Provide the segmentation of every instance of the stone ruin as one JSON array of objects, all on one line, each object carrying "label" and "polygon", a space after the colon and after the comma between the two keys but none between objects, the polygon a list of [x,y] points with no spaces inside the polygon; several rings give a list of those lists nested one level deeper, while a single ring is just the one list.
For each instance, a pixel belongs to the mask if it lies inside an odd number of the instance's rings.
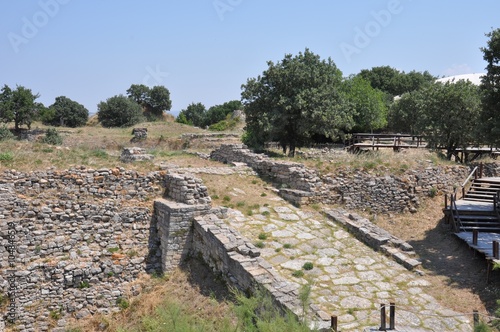
[{"label": "stone ruin", "polygon": [[123,162],[146,161],[153,160],[154,156],[146,153],[146,149],[138,147],[127,147],[122,150],[122,152],[120,158],[121,161]]}]

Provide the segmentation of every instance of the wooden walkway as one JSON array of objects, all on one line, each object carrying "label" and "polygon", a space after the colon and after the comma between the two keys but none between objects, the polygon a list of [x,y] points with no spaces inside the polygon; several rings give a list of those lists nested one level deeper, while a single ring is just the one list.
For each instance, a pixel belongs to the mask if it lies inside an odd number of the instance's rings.
[{"label": "wooden walkway", "polygon": [[347,147],[348,151],[353,152],[358,152],[363,149],[368,149],[377,150],[380,148],[391,148],[395,151],[400,151],[401,149],[416,148],[426,148],[427,144],[423,139],[423,137],[418,135],[396,134],[378,134],[356,133],[352,135]]}]

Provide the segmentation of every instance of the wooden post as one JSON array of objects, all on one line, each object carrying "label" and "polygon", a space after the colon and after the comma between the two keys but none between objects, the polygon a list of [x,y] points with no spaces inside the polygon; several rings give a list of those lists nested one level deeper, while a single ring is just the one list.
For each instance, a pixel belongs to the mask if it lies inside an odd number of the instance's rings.
[{"label": "wooden post", "polygon": [[386,309],[385,304],[381,304],[380,306],[381,312],[381,325],[379,330],[382,331],[386,331]]},{"label": "wooden post", "polygon": [[473,242],[472,240],[473,245],[477,245],[478,243],[478,231],[479,230],[475,229],[473,231]]},{"label": "wooden post", "polygon": [[493,241],[493,256],[495,259],[499,259],[499,242],[497,241]]},{"label": "wooden post", "polygon": [[448,207],[448,194],[445,194],[445,198],[444,196],[445,202],[445,209],[449,208]]},{"label": "wooden post", "polygon": [[465,189],[466,188],[462,187],[462,200],[465,196]]},{"label": "wooden post", "polygon": [[389,326],[390,330],[394,330],[395,328],[395,303],[391,301],[390,306],[389,322]]},{"label": "wooden post", "polygon": [[333,332],[337,332],[338,324],[338,320],[337,316],[332,315],[331,318],[331,329]]},{"label": "wooden post", "polygon": [[474,323],[473,325],[475,328],[478,324],[479,326],[479,314],[477,310],[473,310],[473,321]]},{"label": "wooden post", "polygon": [[483,174],[483,163],[481,162],[479,166],[479,178],[482,178]]}]

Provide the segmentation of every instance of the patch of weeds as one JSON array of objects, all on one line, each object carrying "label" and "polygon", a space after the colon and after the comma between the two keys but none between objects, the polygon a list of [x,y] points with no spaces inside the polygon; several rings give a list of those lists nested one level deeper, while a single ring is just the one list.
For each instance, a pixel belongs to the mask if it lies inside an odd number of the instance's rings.
[{"label": "patch of weeds", "polygon": [[244,201],[241,201],[237,202],[236,206],[238,207],[242,207],[245,206],[245,202]]},{"label": "patch of weeds", "polygon": [[102,159],[107,159],[108,157],[108,153],[106,151],[99,149],[95,149],[91,151],[91,156]]},{"label": "patch of weeds", "polygon": [[292,275],[293,277],[300,278],[304,276],[304,272],[301,270],[297,270],[293,272]]},{"label": "patch of weeds", "polygon": [[312,270],[313,268],[314,267],[312,262],[308,262],[304,263],[304,264],[302,268],[305,270]]},{"label": "patch of weeds", "polygon": [[111,253],[115,253],[119,251],[121,249],[118,247],[110,247],[112,248],[108,248],[107,251]]},{"label": "patch of weeds", "polygon": [[62,309],[60,308],[56,310],[51,310],[49,313],[49,317],[54,320],[59,320],[62,316]]},{"label": "patch of weeds", "polygon": [[10,152],[2,152],[4,153],[0,153],[0,162],[12,162],[14,159],[14,157],[12,153]]},{"label": "patch of weeds", "polygon": [[354,314],[357,310],[357,308],[348,308],[347,313],[351,315],[355,315]]},{"label": "patch of weeds", "polygon": [[261,195],[261,197],[265,197],[268,195],[265,193],[261,193],[260,197]]},{"label": "patch of weeds", "polygon": [[43,163],[42,160],[38,159],[36,159],[34,163],[37,165],[41,165]]},{"label": "patch of weeds", "polygon": [[42,246],[39,245],[35,246],[34,252],[37,254],[39,254],[41,251],[41,247]]},{"label": "patch of weeds", "polygon": [[231,197],[227,195],[226,194],[223,198],[224,203],[225,202],[227,202],[231,201]]},{"label": "patch of weeds", "polygon": [[321,208],[319,204],[312,204],[311,206],[315,211],[319,211]]},{"label": "patch of weeds", "polygon": [[110,271],[107,273],[108,278],[109,277],[113,277],[114,276],[114,272]]},{"label": "patch of weeds", "polygon": [[116,301],[117,306],[123,310],[128,308],[130,305],[130,303],[125,299],[121,297],[118,297]]},{"label": "patch of weeds", "polygon": [[212,199],[219,199],[219,197],[216,193],[215,195],[211,196]]},{"label": "patch of weeds", "polygon": [[138,252],[136,250],[132,249],[131,251],[130,249],[127,253],[127,255],[130,259],[131,258],[138,256]]},{"label": "patch of weeds", "polygon": [[251,183],[255,185],[256,184],[259,182],[256,180],[252,180]]},{"label": "patch of weeds", "polygon": [[253,210],[252,209],[248,209],[247,211],[247,215],[250,216],[254,215],[253,214]]},{"label": "patch of weeds", "polygon": [[78,288],[82,289],[85,288],[90,288],[90,285],[88,281],[81,281],[79,285],[78,284]]},{"label": "patch of weeds", "polygon": [[292,248],[292,244],[288,243],[285,243],[283,246],[283,248],[288,249]]},{"label": "patch of weeds", "polygon": [[431,189],[430,188],[428,193],[429,197],[433,198],[437,196],[438,190],[437,188],[433,187]]},{"label": "patch of weeds", "polygon": [[260,207],[260,205],[259,204],[255,204],[248,207],[251,209],[259,209]]},{"label": "patch of weeds", "polygon": [[366,161],[365,163],[364,161],[363,168],[365,168],[366,170],[370,170],[376,168],[377,164],[375,161]]},{"label": "patch of weeds", "polygon": [[15,138],[15,136],[4,124],[1,128],[0,126],[0,141],[3,141],[13,139]]},{"label": "patch of weeds", "polygon": [[263,210],[262,215],[267,216],[271,215],[270,214],[270,212],[268,211],[264,211]]},{"label": "patch of weeds", "polygon": [[266,240],[268,237],[269,236],[265,233],[260,233],[258,236],[259,240]]},{"label": "patch of weeds", "polygon": [[278,253],[281,252],[282,248],[276,248],[275,251],[276,252]]},{"label": "patch of weeds", "polygon": [[262,205],[265,207],[268,207],[269,205],[270,204],[266,203]]},{"label": "patch of weeds", "polygon": [[263,241],[259,241],[255,243],[255,245],[256,247],[261,249],[265,247],[265,245]]}]

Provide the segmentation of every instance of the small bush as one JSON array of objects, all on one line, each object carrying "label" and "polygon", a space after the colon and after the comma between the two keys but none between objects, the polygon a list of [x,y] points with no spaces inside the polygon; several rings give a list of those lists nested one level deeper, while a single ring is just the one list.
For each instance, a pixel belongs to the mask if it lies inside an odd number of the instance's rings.
[{"label": "small bush", "polygon": [[42,139],[42,142],[47,144],[56,145],[60,145],[63,143],[63,139],[62,138],[57,130],[53,128],[48,128],[45,135]]},{"label": "small bush", "polygon": [[227,202],[231,201],[231,197],[226,195],[223,197],[223,201],[226,202]]},{"label": "small bush", "polygon": [[115,253],[119,251],[121,249],[118,247],[114,247],[106,249],[109,251],[107,252],[114,253]]},{"label": "small bush", "polygon": [[305,270],[312,270],[313,268],[313,263],[309,262],[305,262],[307,263],[304,263],[303,268]]},{"label": "small bush", "polygon": [[260,197],[261,195],[261,197],[265,197],[268,195],[265,193],[261,193]]},{"label": "small bush", "polygon": [[428,196],[429,194],[429,197],[433,198],[437,195],[438,191],[437,188],[433,187],[429,190]]},{"label": "small bush", "polygon": [[267,216],[271,215],[270,214],[270,212],[268,211],[264,211],[263,210],[262,215]]},{"label": "small bush", "polygon": [[9,129],[4,125],[5,126],[0,127],[0,141],[6,141],[4,140],[14,139],[15,137]]},{"label": "small bush", "polygon": [[90,286],[89,282],[87,281],[81,281],[78,287],[81,289],[85,288],[89,288]]},{"label": "small bush", "polygon": [[297,270],[293,272],[292,275],[293,277],[300,278],[304,276],[304,272],[301,270]]},{"label": "small bush", "polygon": [[288,249],[292,248],[292,245],[289,243],[285,243],[283,246],[283,248]]},{"label": "small bush", "polygon": [[268,236],[266,233],[260,233],[258,237],[260,241],[261,240],[266,240]]},{"label": "small bush", "polygon": [[237,207],[241,207],[245,206],[245,202],[244,201],[240,201],[238,202],[237,203]]}]

